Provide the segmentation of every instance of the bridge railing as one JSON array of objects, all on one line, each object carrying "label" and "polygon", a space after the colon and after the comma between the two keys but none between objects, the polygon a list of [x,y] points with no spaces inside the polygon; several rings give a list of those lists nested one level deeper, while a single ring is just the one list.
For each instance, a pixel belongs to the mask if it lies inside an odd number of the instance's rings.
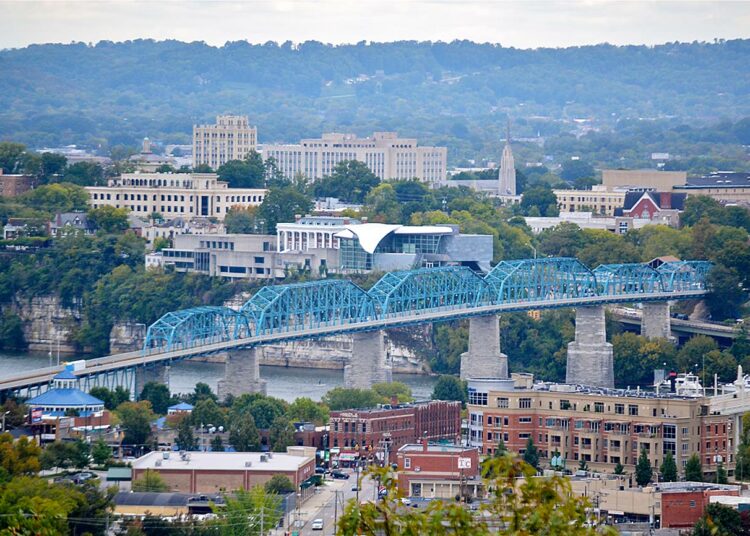
[{"label": "bridge railing", "polygon": [[368,292],[348,280],[332,279],[282,285],[269,285],[260,289],[237,311],[224,307],[199,307],[167,313],[149,327],[143,349],[144,353],[162,352],[264,335],[360,324],[365,322],[446,310],[470,309],[488,305],[549,302],[599,296],[607,298],[640,294],[705,290],[710,263],[703,261],[684,261],[663,264],[657,271],[644,264],[606,264],[592,271],[577,259],[563,257],[501,261],[484,278],[465,267],[428,268],[386,273]]}]

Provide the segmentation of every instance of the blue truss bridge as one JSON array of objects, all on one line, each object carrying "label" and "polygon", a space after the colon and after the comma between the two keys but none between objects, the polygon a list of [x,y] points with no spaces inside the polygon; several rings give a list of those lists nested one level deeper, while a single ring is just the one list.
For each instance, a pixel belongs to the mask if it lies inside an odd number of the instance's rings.
[{"label": "blue truss bridge", "polygon": [[[208,354],[254,348],[268,344],[342,334],[377,332],[389,328],[475,317],[487,317],[505,312],[568,307],[583,308],[599,307],[608,304],[637,302],[642,303],[701,298],[706,292],[706,278],[711,265],[704,261],[666,262],[656,269],[644,264],[606,264],[591,270],[575,258],[544,258],[502,261],[486,274],[479,274],[465,267],[440,267],[386,273],[368,291],[345,279],[328,279],[263,287],[238,309],[219,306],[203,306],[166,313],[149,327],[142,350],[88,360],[84,369],[76,372],[83,389],[97,384],[110,387],[132,381],[141,369]],[[12,377],[0,378],[0,394],[43,391],[60,366],[32,371]]]}]

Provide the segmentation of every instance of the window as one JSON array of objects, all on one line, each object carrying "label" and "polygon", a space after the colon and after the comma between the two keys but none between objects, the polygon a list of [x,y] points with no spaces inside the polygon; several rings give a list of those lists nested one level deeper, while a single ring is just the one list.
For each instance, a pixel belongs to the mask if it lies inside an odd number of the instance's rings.
[{"label": "window", "polygon": [[618,414],[624,414],[624,404],[615,404],[615,413]]},{"label": "window", "polygon": [[531,398],[520,398],[519,401],[519,408],[523,409],[527,409],[531,408]]},{"label": "window", "polygon": [[594,405],[594,411],[597,413],[603,413],[604,411],[604,404],[600,402],[595,402]]},{"label": "window", "polygon": [[565,399],[561,400],[560,401],[560,409],[563,410],[567,410],[571,409],[571,405],[569,400],[563,400]]},{"label": "window", "polygon": [[254,259],[255,264],[264,264],[265,259],[262,257],[255,256]]},{"label": "window", "polygon": [[507,398],[497,398],[497,407],[500,408],[509,408],[509,399]]},{"label": "window", "polygon": [[411,459],[407,457],[408,458],[404,458],[404,468],[406,469],[410,469],[411,467]]},{"label": "window", "polygon": [[481,405],[486,406],[488,403],[488,397],[487,393],[479,393],[475,391],[469,391],[469,399],[468,403],[471,405]]},{"label": "window", "polygon": [[628,406],[628,414],[631,416],[637,416],[638,414],[638,406],[636,405],[631,405],[633,404],[629,405]]},{"label": "window", "polygon": [[518,422],[521,424],[529,424],[532,422],[532,418],[530,417],[520,417]]},{"label": "window", "polygon": [[667,424],[663,425],[663,438],[666,439],[675,439],[676,435],[676,429],[675,425],[665,425]]}]

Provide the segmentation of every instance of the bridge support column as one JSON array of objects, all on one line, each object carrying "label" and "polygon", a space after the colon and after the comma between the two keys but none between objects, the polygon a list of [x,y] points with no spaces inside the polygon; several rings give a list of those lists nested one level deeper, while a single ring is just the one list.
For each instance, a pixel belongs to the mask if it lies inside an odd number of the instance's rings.
[{"label": "bridge support column", "polygon": [[221,401],[229,394],[237,396],[247,393],[253,393],[258,392],[266,395],[266,381],[260,378],[259,361],[259,354],[260,350],[256,348],[228,351],[225,366],[225,377],[218,384],[218,396]]},{"label": "bridge support column", "polygon": [[605,310],[603,306],[587,306],[576,308],[576,317],[575,340],[568,344],[567,357],[566,383],[613,388],[614,384],[613,359],[613,349],[611,344],[606,341],[605,316]]},{"label": "bridge support column", "polygon": [[353,335],[351,361],[344,369],[344,387],[349,388],[370,389],[373,384],[392,381],[392,371],[386,360],[386,354],[384,336],[384,331],[357,333]]},{"label": "bridge support column", "polygon": [[641,333],[645,338],[652,339],[659,338],[672,339],[671,332],[670,305],[665,301],[663,302],[646,302],[642,304],[642,310]]},{"label": "bridge support column", "polygon": [[167,383],[167,366],[154,364],[152,365],[136,367],[134,377],[134,391],[133,396],[136,400],[140,399],[140,396],[146,383],[153,382],[165,384]]},{"label": "bridge support column", "polygon": [[461,379],[476,378],[491,378],[508,379],[508,365],[507,356],[500,351],[500,337],[498,315],[487,315],[487,316],[473,317],[469,319],[469,334],[468,351],[461,355],[460,372]]}]

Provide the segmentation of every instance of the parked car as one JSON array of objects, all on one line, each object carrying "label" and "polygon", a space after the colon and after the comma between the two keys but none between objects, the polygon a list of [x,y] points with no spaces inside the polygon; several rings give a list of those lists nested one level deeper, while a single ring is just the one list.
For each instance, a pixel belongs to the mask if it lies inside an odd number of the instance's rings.
[{"label": "parked car", "polygon": [[349,479],[350,475],[339,471],[335,471],[333,472],[332,473],[332,477],[335,479]]},{"label": "parked car", "polygon": [[412,504],[411,500],[408,498],[405,497],[400,499],[403,505],[408,506]]},{"label": "parked car", "polygon": [[73,475],[70,477],[73,482],[77,484],[80,484],[88,480],[96,478],[96,475],[90,472],[82,472]]},{"label": "parked car", "polygon": [[318,474],[326,474],[327,472],[327,471],[324,467],[318,466],[315,469],[315,473]]},{"label": "parked car", "polygon": [[322,518],[317,518],[312,521],[311,528],[313,530],[323,530],[324,526],[324,522]]}]

